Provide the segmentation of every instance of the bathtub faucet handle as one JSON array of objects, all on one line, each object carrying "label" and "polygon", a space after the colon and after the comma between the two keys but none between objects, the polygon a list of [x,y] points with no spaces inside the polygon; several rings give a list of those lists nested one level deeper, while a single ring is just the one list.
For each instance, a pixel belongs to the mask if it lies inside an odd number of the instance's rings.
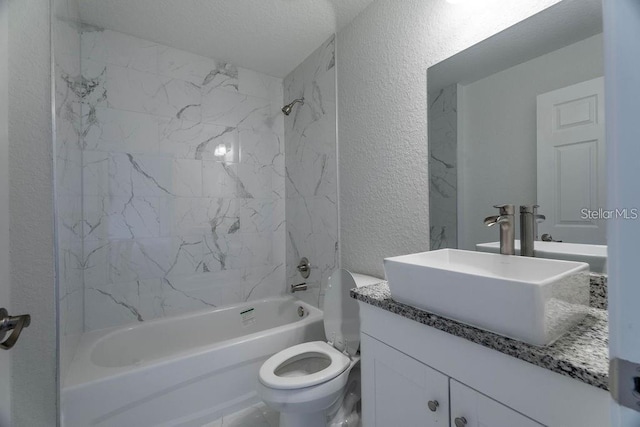
[{"label": "bathtub faucet handle", "polygon": [[310,274],[311,266],[309,261],[306,257],[302,257],[297,267],[296,266],[297,269],[300,273],[302,277],[306,279],[309,278]]}]

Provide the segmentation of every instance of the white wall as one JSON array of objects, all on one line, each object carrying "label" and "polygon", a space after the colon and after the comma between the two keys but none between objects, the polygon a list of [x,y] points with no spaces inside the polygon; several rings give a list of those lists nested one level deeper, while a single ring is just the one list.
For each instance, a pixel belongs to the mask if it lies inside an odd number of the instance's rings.
[{"label": "white wall", "polygon": [[557,2],[557,0],[530,0],[515,2],[496,0],[475,1],[455,6],[442,0],[378,0],[339,33],[337,39],[338,116],[342,267],[379,276],[383,275],[382,258],[390,256],[428,250],[429,246],[426,71],[429,66]]},{"label": "white wall", "polygon": [[[638,100],[640,96],[640,43],[640,3],[636,0],[604,1],[605,57],[605,91],[606,101],[608,181],[609,208],[640,207],[640,187],[638,183],[638,164],[640,157],[640,129]],[[637,282],[638,244],[640,237],[640,220],[613,220],[608,223],[608,244],[610,357],[616,357],[640,363],[640,320],[637,307],[640,300],[640,287]],[[640,426],[640,413],[613,404],[612,425],[622,427]]]},{"label": "white wall", "polygon": [[[8,106],[6,101],[8,88],[7,86],[8,70],[6,58],[8,54],[7,27],[8,0],[0,0],[0,306],[11,310],[10,303],[10,286],[9,231],[9,187],[8,164],[8,143],[7,122]],[[11,352],[1,352],[0,357],[0,425],[10,425],[11,385]]]},{"label": "white wall", "polygon": [[[536,95],[602,76],[603,68],[602,35],[597,35],[510,68],[465,86],[461,86],[460,102],[458,110],[462,134],[458,139],[459,167],[462,172],[459,182],[459,249],[475,250],[475,244],[498,240],[498,229],[483,226],[482,218],[498,213],[493,204],[511,203],[516,205],[533,204],[537,199],[537,150]],[[540,213],[545,214],[543,205]]]},{"label": "white wall", "polygon": [[24,330],[19,342],[12,350],[12,427],[49,427],[56,424],[57,410],[56,311],[54,273],[52,158],[50,5],[48,0],[22,0],[9,2],[9,117],[8,130],[9,141],[11,284],[12,312],[16,314],[31,313],[32,319],[31,326]]}]

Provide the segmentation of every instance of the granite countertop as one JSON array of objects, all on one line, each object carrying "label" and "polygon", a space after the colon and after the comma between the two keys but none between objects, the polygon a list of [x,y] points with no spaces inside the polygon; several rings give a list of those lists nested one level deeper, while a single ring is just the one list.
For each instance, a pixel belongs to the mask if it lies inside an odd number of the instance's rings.
[{"label": "granite countertop", "polygon": [[[608,390],[608,328],[607,311],[600,308],[590,307],[586,317],[581,323],[550,346],[538,347],[486,331],[400,303],[393,301],[386,281],[378,284],[352,289],[351,296],[355,299],[462,338],[563,375],[573,378],[604,390]],[[594,281],[592,277],[592,289]]]}]

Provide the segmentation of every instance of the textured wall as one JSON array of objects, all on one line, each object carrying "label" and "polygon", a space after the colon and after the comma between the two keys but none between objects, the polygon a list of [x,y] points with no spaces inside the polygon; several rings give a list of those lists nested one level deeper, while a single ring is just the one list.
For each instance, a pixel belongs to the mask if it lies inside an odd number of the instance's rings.
[{"label": "textured wall", "polygon": [[282,294],[285,286],[284,175],[284,135],[282,113],[282,80],[229,64],[112,31],[85,26],[81,38],[83,82],[82,130],[83,140],[83,212],[84,234],[85,329],[90,330]]},{"label": "textured wall", "polygon": [[[335,65],[335,38],[333,35],[284,79],[284,91],[286,103],[304,97],[304,105],[296,104],[291,115],[285,118],[286,203],[287,259],[287,284],[307,283],[309,289],[296,295],[313,305],[322,306],[324,287],[329,277],[338,264],[338,222],[337,195]],[[305,280],[296,269],[301,257],[307,257],[312,265],[310,277]]]},{"label": "textured wall", "polygon": [[31,326],[23,331],[23,336],[12,351],[13,363],[12,406],[14,421],[12,427],[48,427],[55,425],[57,414],[56,299],[54,280],[52,149],[50,19],[49,2],[45,0],[21,0],[9,2],[9,141],[11,280],[12,312],[17,313],[29,312],[32,317]]},{"label": "textured wall", "polygon": [[61,378],[64,378],[83,330],[83,310],[84,298],[82,260],[82,164],[80,139],[81,125],[81,97],[79,92],[80,60],[80,34],[77,26],[72,20],[78,18],[72,2],[67,0],[56,0],[54,4],[56,11],[61,13],[53,18],[55,91],[55,156],[55,181],[57,200],[57,251],[59,295],[60,349],[60,362]]},{"label": "textured wall", "polygon": [[341,244],[343,268],[383,277],[382,258],[429,249],[427,117],[426,70],[431,65],[557,2],[557,0],[530,0],[514,2],[491,0],[453,5],[441,0],[409,0],[401,2],[394,0],[377,0],[337,35],[338,114]]}]

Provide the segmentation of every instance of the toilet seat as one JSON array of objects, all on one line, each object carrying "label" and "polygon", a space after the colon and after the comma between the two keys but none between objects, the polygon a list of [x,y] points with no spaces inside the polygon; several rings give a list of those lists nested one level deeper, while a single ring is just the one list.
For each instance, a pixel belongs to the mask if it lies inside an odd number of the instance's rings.
[{"label": "toilet seat", "polygon": [[[351,362],[350,358],[325,342],[315,341],[300,344],[286,349],[269,358],[260,368],[259,377],[261,384],[276,389],[296,389],[308,387],[324,383],[338,376],[348,368]],[[322,369],[305,374],[296,373],[286,376],[275,373],[295,362],[304,362],[305,359],[325,359],[324,363],[320,365],[321,369],[325,362],[329,364]]]},{"label": "toilet seat", "polygon": [[257,386],[257,393],[266,404],[280,413],[280,425],[290,427],[326,427],[328,416],[339,408],[346,394],[351,374],[360,362],[358,351],[360,341],[358,302],[350,297],[350,289],[380,282],[380,279],[354,274],[342,269],[334,271],[328,279],[324,303],[324,328],[327,342],[321,341],[303,343],[283,350],[269,358],[260,368]]}]

